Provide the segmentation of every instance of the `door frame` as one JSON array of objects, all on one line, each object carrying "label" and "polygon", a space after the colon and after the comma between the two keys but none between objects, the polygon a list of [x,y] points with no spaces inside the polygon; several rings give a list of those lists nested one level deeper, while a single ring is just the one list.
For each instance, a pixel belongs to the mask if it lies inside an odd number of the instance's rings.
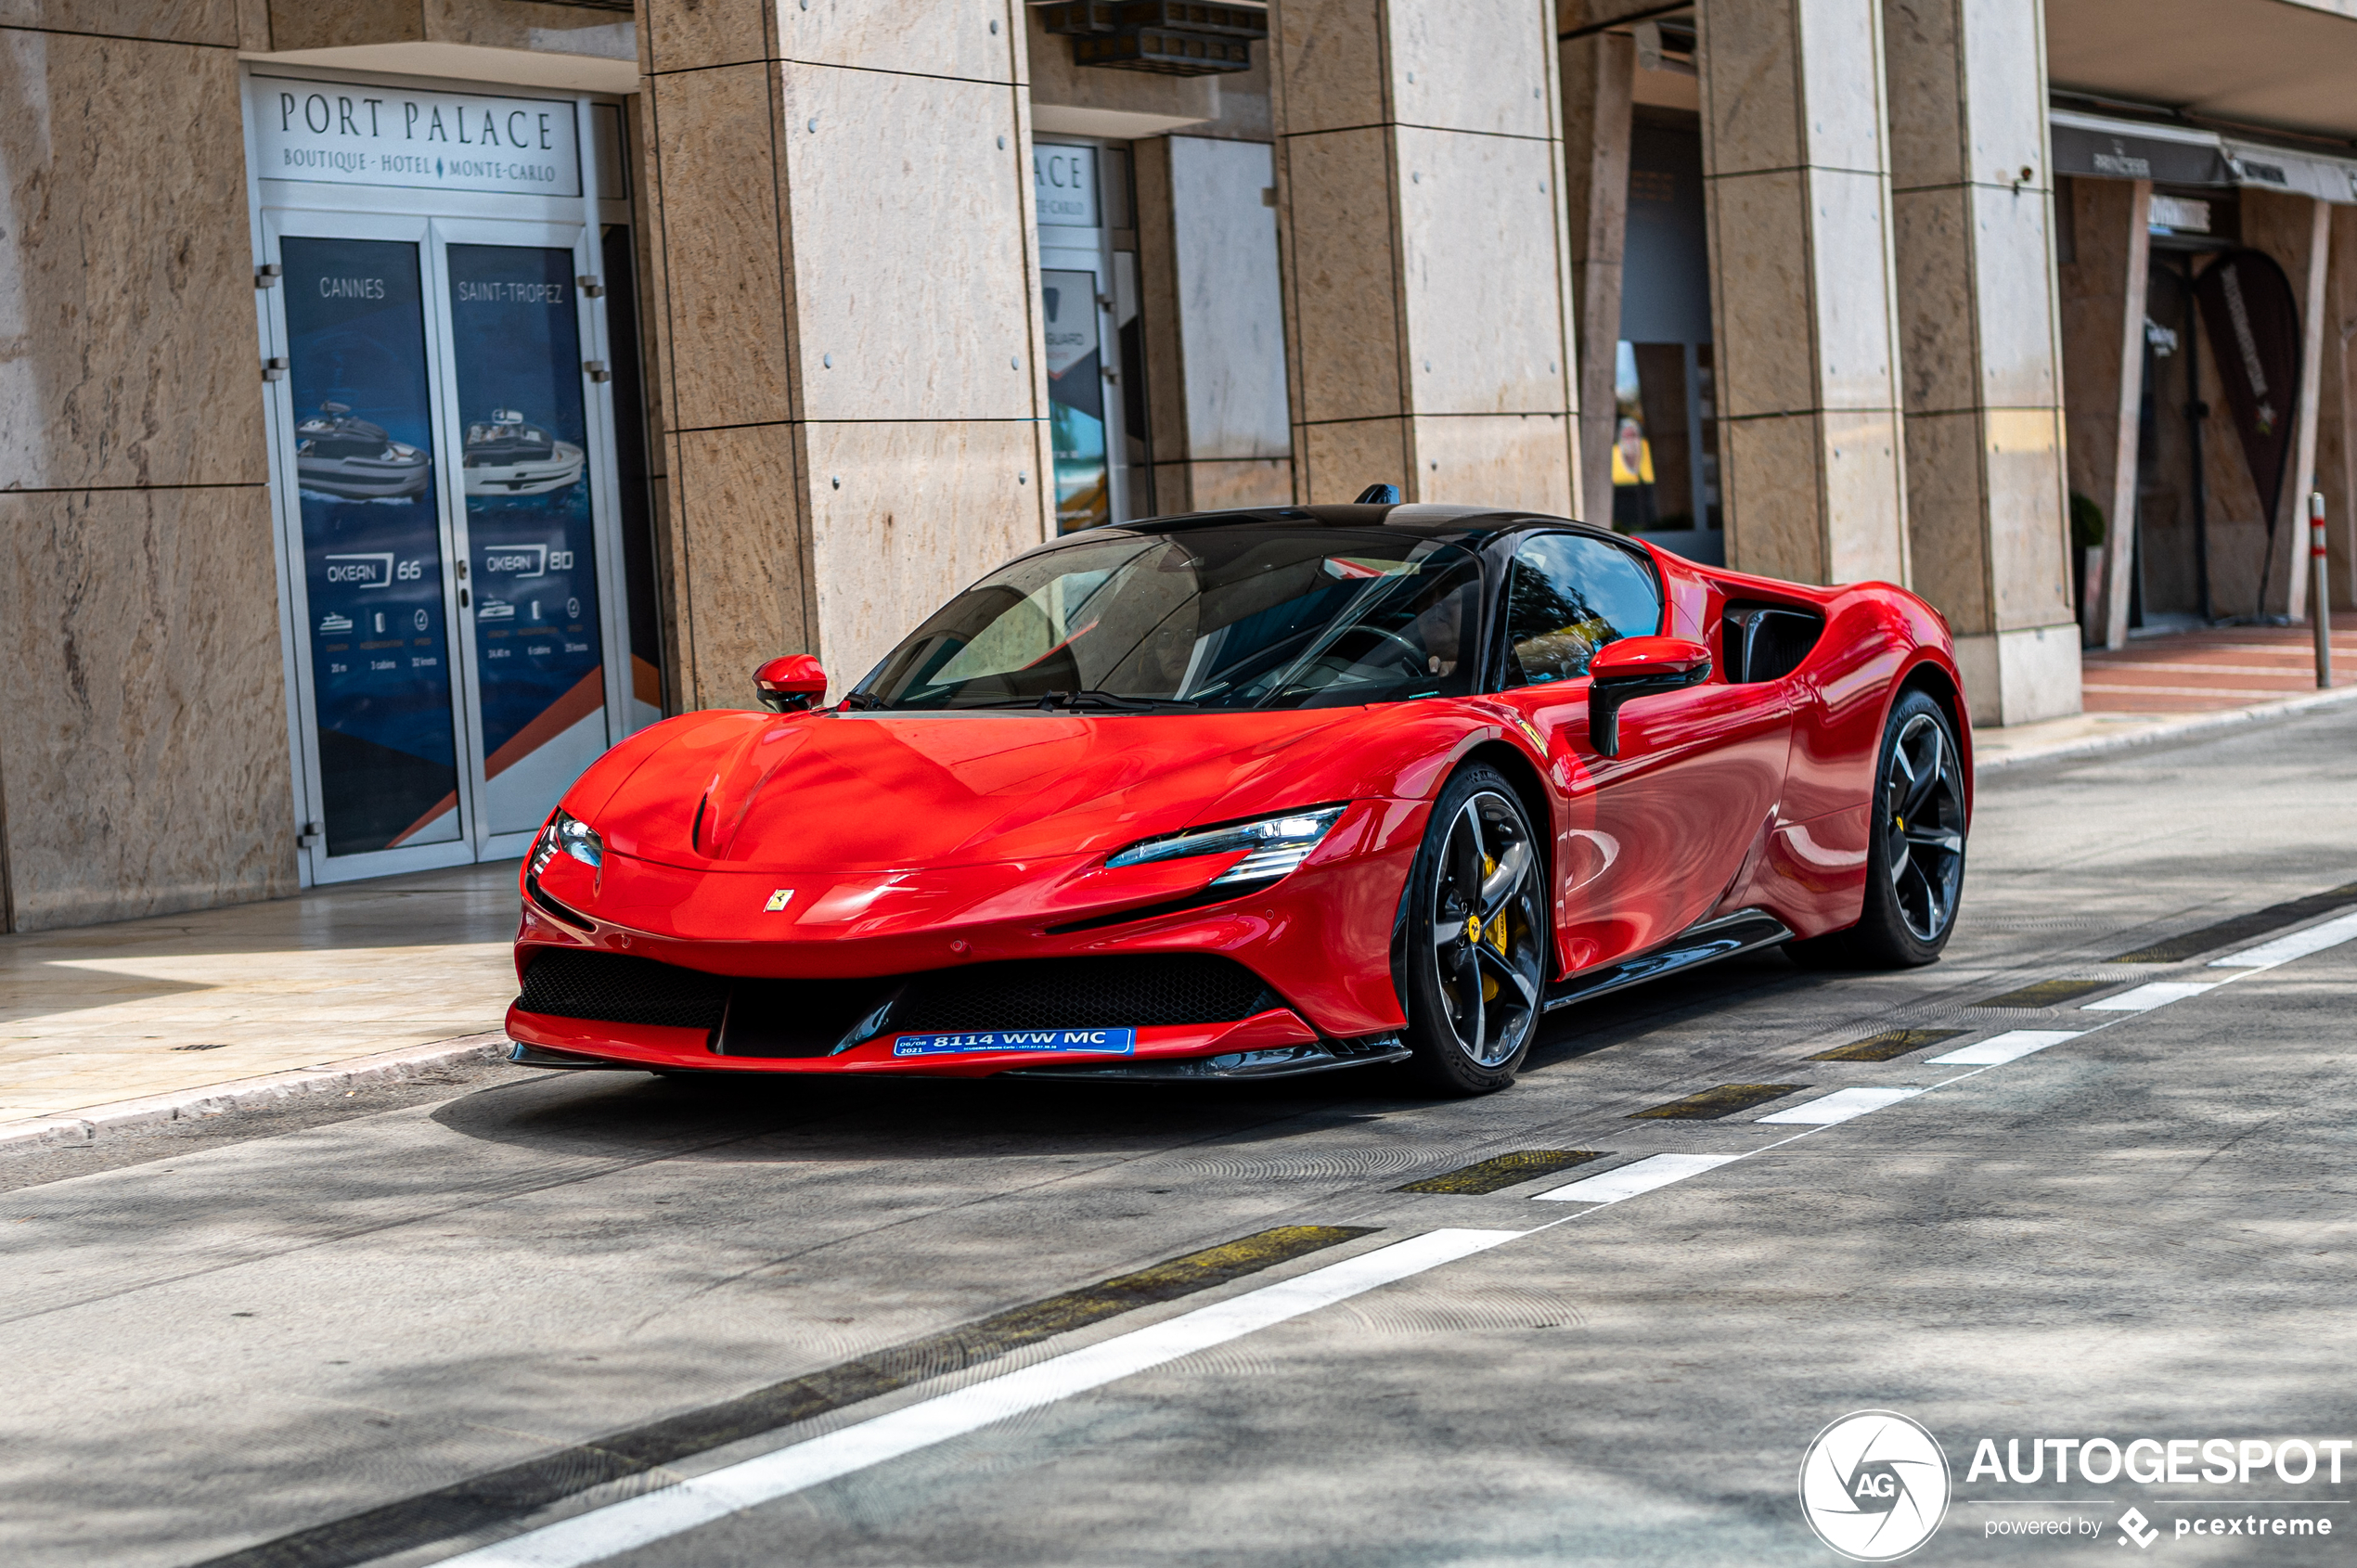
[{"label": "door frame", "polygon": [[[464,558],[463,477],[448,458],[445,399],[432,396],[437,541],[444,563],[441,586],[449,667],[459,835],[453,841],[329,857],[323,832],[298,842],[309,882],[328,882],[470,863],[478,858],[480,743],[472,679],[472,616],[460,598],[461,577],[451,566]],[[283,601],[292,624],[290,700],[297,714],[295,742],[300,821],[322,822],[324,791],[318,760],[308,595],[302,504],[289,460],[296,424],[291,374],[265,385],[273,487],[273,529],[280,562]],[[429,219],[403,214],[328,212],[274,207],[259,215],[264,257],[283,269],[282,238],[342,238],[413,244],[419,268],[426,377],[430,390],[448,384],[446,310],[442,307]],[[289,353],[283,289],[273,289],[264,306],[276,357]]]},{"label": "door frame", "polygon": [[[603,231],[611,225],[638,227],[628,197],[626,104],[613,95],[523,84],[498,84],[256,61],[240,67],[248,207],[255,265],[281,270],[255,277],[256,332],[264,364],[288,356],[279,236],[397,239],[418,244],[436,457],[447,481],[439,487],[438,535],[445,564],[443,589],[453,670],[454,732],[458,742],[460,836],[454,842],[328,857],[324,836],[308,831],[322,816],[300,508],[291,465],[293,418],[290,378],[263,385],[288,743],[298,832],[296,868],[303,887],[521,855],[537,830],[492,834],[483,812],[481,691],[471,593],[460,568],[470,565],[463,481],[463,426],[457,419],[445,250],[450,242],[571,249],[577,278],[604,276]],[[521,97],[571,105],[581,190],[578,197],[539,197],[262,179],[256,124],[260,96],[289,80]],[[633,730],[626,596],[612,380],[590,379],[586,361],[614,365],[602,287],[596,297],[575,286],[595,547],[606,744]]]}]

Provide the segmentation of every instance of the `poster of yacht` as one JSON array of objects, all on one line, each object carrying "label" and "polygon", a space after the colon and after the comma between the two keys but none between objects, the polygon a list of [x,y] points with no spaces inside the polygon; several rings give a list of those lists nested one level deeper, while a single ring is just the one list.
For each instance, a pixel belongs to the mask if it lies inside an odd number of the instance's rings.
[{"label": "poster of yacht", "polygon": [[409,242],[290,238],[282,241],[293,433],[293,464],[303,534],[314,713],[328,853],[344,855],[456,839],[459,831],[451,652],[445,618],[418,245]]},{"label": "poster of yacht", "polygon": [[455,244],[446,249],[458,405],[464,424],[463,490],[476,595],[475,630],[484,753],[486,829],[493,834],[537,828],[562,790],[608,744],[577,295],[570,250]]}]

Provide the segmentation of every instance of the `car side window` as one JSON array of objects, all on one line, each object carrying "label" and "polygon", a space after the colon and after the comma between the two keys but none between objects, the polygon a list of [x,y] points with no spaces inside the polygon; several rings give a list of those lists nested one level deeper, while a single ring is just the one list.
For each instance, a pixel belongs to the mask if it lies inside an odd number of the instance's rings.
[{"label": "car side window", "polygon": [[1513,556],[1507,587],[1506,631],[1509,647],[1506,675],[1507,686],[1539,684],[1584,675],[1593,652],[1619,637],[1655,634],[1661,618],[1661,598],[1653,574],[1628,551],[1601,540],[1567,534],[1541,534],[1523,542]]}]

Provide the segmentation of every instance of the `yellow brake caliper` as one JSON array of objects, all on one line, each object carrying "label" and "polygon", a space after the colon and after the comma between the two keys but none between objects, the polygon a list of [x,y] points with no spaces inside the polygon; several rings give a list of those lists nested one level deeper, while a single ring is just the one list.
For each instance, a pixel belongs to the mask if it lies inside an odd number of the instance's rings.
[{"label": "yellow brake caliper", "polygon": [[[1502,910],[1486,930],[1477,915],[1468,918],[1468,934],[1475,943],[1486,942],[1503,958],[1506,951],[1506,911]],[[1499,984],[1494,977],[1484,972],[1482,976],[1482,996],[1485,1004],[1494,1000],[1499,991]],[[1495,873],[1498,864],[1496,858],[1484,855],[1483,860],[1483,880]]]}]

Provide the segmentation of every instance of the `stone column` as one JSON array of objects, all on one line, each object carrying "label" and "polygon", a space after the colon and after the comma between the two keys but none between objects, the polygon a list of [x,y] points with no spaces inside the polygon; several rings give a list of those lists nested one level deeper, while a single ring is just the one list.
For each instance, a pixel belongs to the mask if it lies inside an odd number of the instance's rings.
[{"label": "stone column", "polygon": [[240,37],[238,10],[226,6],[118,8],[16,7],[0,32],[0,929],[44,930],[289,894],[297,887],[290,757],[251,230],[242,146],[238,49],[267,46],[266,35]]},{"label": "stone column", "polygon": [[[2292,454],[2278,503],[2272,568],[2267,572],[2266,611],[2302,620],[2307,612],[2310,564],[2306,499],[2314,485],[2319,438],[2320,390],[2328,303],[2327,271],[2331,211],[2326,203],[2309,197],[2248,189],[2241,196],[2244,243],[2267,252],[2281,264],[2299,302],[2302,368]],[[2227,602],[2225,613],[2245,613],[2244,605]]]},{"label": "stone column", "polygon": [[1607,8],[1592,0],[1558,0],[1558,24],[1562,33],[1559,65],[1563,85],[1565,161],[1577,322],[1581,493],[1594,499],[1600,514],[1594,521],[1609,525],[1606,505],[1611,495],[1611,454],[1616,432],[1616,367],[1621,310],[1635,62],[1634,40],[1625,34],[1584,31],[1601,19],[1591,14]]},{"label": "stone column", "polygon": [[1271,58],[1296,496],[1308,501],[1347,501],[1369,482],[1398,482],[1408,499],[1486,502],[1565,515],[1578,511],[1572,302],[1552,9],[1530,0],[1284,0],[1272,17]]},{"label": "stone column", "polygon": [[818,652],[841,691],[956,589],[1049,534],[1052,483],[1046,440],[1022,6],[1004,0],[920,22],[890,0],[650,0],[641,9],[650,221],[657,227],[650,289],[661,348],[654,383],[667,459],[667,521],[679,699],[686,707],[750,704],[754,665],[779,652]]},{"label": "stone column", "polygon": [[2330,599],[2336,614],[2357,606],[2357,396],[2353,396],[2349,373],[2351,336],[2357,335],[2357,207],[2335,204],[2328,209],[2329,239],[2325,302],[2322,317],[2322,352],[2319,364],[2320,427],[2316,482],[2326,495]]},{"label": "stone column", "polygon": [[1913,585],[1951,621],[1974,721],[2006,726],[2080,712],[2080,633],[2073,609],[2061,396],[2061,341],[2051,238],[2052,182],[2047,171],[2043,36],[2040,6],[2026,0],[1881,0],[1888,77]]},{"label": "stone column", "polygon": [[2150,182],[2081,178],[2067,183],[2074,259],[2059,266],[2069,486],[2102,506],[2108,524],[2104,546],[2090,559],[2093,581],[2079,609],[2085,642],[2111,649],[2125,647],[2134,564],[2133,555],[2149,252]]},{"label": "stone column", "polygon": [[1697,9],[1706,189],[1710,230],[1718,410],[1726,539],[1731,565],[1770,575],[1819,583],[1910,579],[1899,385],[1881,21],[1877,0],[1703,0]]}]

